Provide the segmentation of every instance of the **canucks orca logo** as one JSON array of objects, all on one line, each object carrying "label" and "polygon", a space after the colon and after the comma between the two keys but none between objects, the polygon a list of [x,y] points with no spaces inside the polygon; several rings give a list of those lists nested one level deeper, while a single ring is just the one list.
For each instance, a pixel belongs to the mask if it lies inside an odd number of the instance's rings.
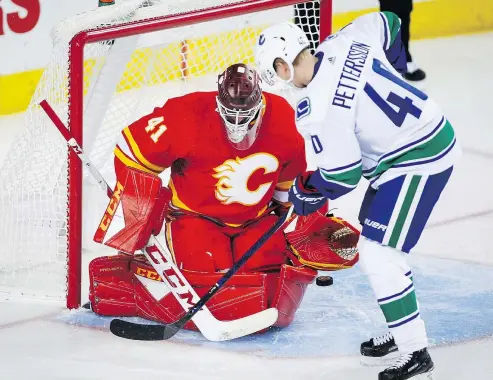
[{"label": "canucks orca logo", "polygon": [[310,114],[311,110],[311,108],[310,101],[308,97],[305,97],[298,102],[296,109],[296,120],[298,121],[304,117]]},{"label": "canucks orca logo", "polygon": [[262,33],[259,37],[259,45],[263,45],[265,41],[265,37]]}]

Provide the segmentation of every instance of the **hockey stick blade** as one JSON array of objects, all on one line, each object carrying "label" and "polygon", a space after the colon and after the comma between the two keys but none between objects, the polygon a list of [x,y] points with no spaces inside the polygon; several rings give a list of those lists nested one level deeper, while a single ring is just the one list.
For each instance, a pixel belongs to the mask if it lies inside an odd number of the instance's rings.
[{"label": "hockey stick blade", "polygon": [[143,325],[126,321],[119,319],[113,319],[110,324],[110,331],[116,336],[128,339],[135,340],[153,341],[160,340],[164,340],[164,327],[161,325]]},{"label": "hockey stick blade", "polygon": [[[209,335],[205,337],[211,341],[224,341],[246,336],[264,329],[272,325],[277,321],[279,311],[275,308],[270,308],[254,314],[237,320],[227,321],[220,321],[218,322],[225,325],[220,329],[213,330],[222,332],[218,335]],[[110,322],[110,331],[115,335],[124,339],[147,341],[166,340],[174,336],[183,327],[180,321],[167,325],[154,325],[140,324],[122,320],[117,318]]]}]

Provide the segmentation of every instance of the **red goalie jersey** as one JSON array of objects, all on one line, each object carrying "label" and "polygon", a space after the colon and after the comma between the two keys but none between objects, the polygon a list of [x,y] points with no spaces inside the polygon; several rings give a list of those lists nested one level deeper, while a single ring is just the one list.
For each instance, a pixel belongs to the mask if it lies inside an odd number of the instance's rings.
[{"label": "red goalie jersey", "polygon": [[229,225],[241,225],[262,215],[273,197],[282,202],[287,201],[287,192],[296,176],[306,168],[304,141],[295,129],[293,110],[283,98],[265,92],[262,97],[261,122],[254,144],[243,150],[237,149],[228,138],[216,104],[217,92],[197,92],[167,101],[165,105],[137,121],[122,131],[122,138],[115,149],[117,177],[124,164],[156,175],[171,166],[171,178],[169,186],[173,194],[172,204],[176,207],[217,218]]}]

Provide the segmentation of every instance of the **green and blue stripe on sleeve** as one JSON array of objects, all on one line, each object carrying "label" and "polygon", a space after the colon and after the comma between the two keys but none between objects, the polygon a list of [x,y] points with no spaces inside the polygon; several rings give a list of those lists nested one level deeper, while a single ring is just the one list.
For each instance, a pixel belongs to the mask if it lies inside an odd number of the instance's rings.
[{"label": "green and blue stripe on sleeve", "polygon": [[346,194],[356,188],[362,175],[362,161],[359,160],[355,162],[344,166],[331,169],[320,168],[310,177],[309,184],[314,187],[327,198],[334,199]]}]

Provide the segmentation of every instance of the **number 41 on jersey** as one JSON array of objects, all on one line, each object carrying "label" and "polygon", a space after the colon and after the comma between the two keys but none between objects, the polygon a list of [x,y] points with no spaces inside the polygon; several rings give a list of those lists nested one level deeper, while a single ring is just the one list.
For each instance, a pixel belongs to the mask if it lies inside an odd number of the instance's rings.
[{"label": "number 41 on jersey", "polygon": [[[163,124],[164,118],[165,117],[157,117],[149,120],[148,123],[147,127],[145,129],[148,133],[152,132],[150,135],[151,139],[156,143],[157,143],[162,134],[167,130],[167,126]],[[156,131],[156,127],[158,127],[157,129]]]}]

